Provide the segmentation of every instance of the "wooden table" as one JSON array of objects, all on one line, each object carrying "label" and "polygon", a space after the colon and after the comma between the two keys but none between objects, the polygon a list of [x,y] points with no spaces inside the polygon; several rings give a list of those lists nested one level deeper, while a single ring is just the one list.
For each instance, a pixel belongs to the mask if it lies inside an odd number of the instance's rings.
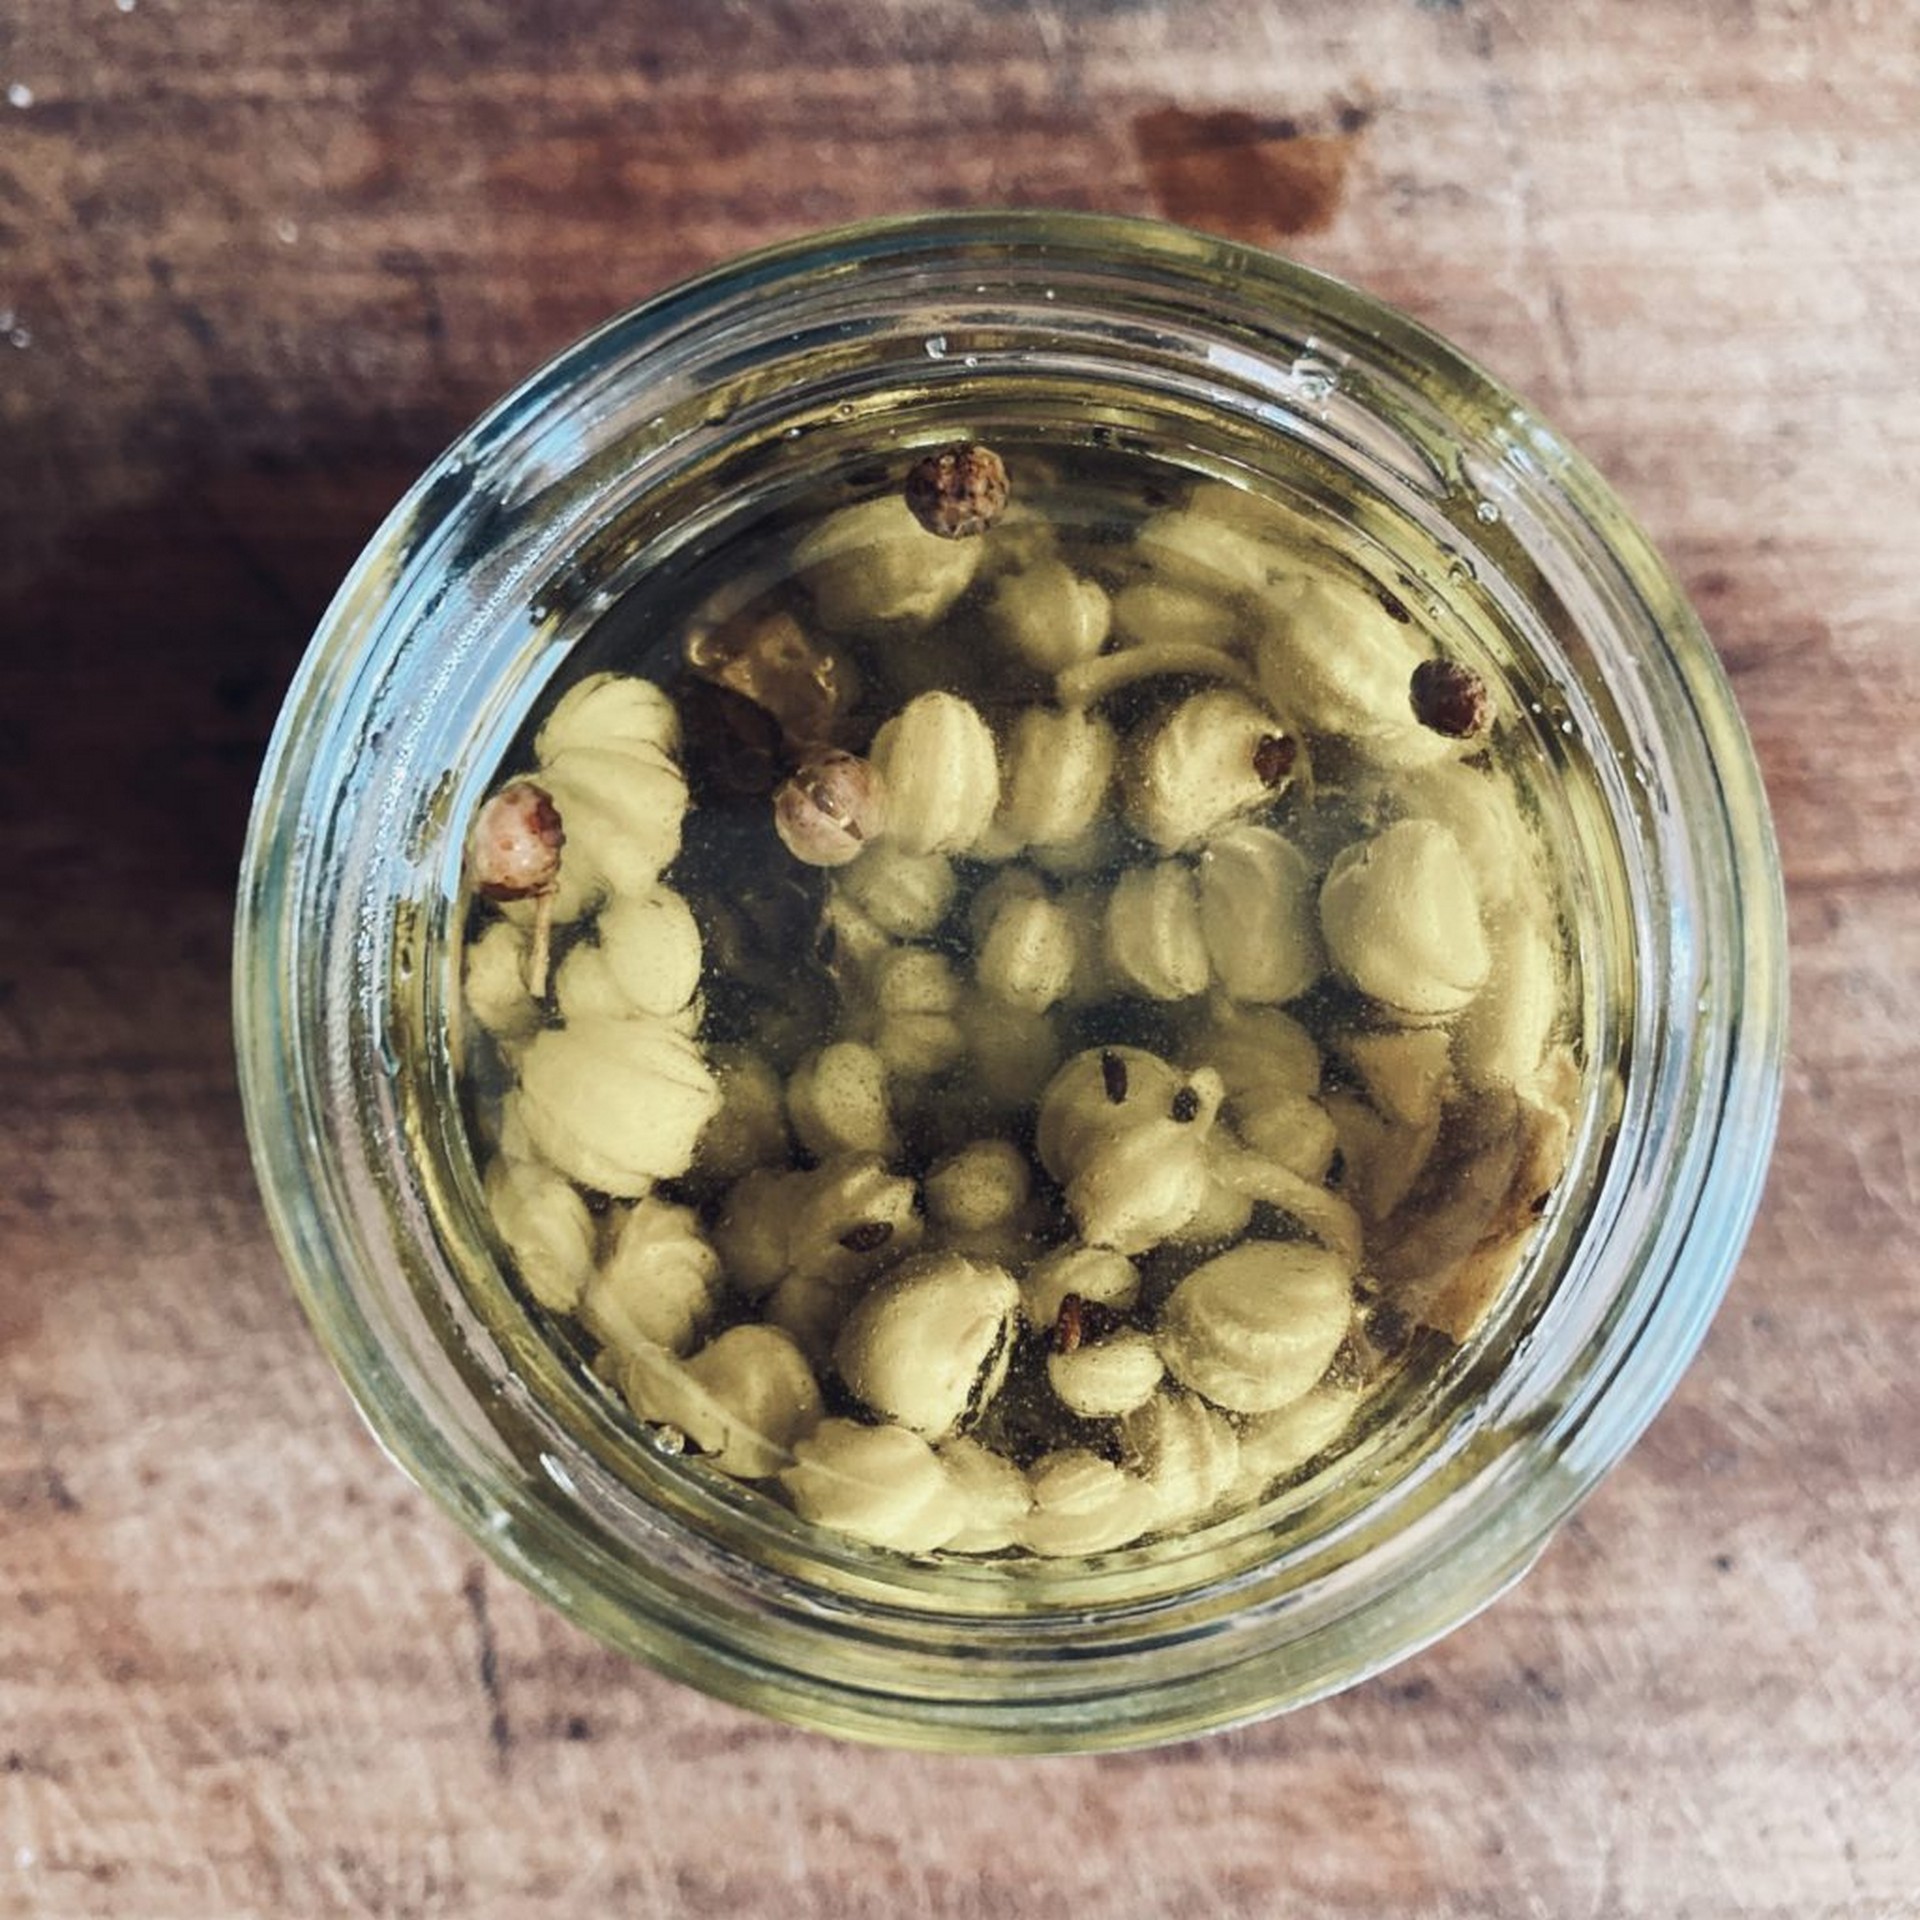
[{"label": "wooden table", "polygon": [[[1920,922],[1916,513],[1920,503],[1920,15],[1871,0],[1586,4],[1059,0],[741,5],[15,0],[0,28],[0,711],[6,900],[0,923],[0,1911],[37,1916],[691,1914],[894,1915],[1910,1915],[1920,1910],[1920,1412],[1915,1256]],[[995,202],[1152,210],[1295,252],[1413,310],[1529,393],[1619,484],[1694,593],[1735,678],[1773,793],[1791,893],[1796,1033],[1772,1189],[1726,1307],[1677,1398],[1522,1589],[1466,1630],[1379,1681],[1289,1720],[1168,1752],[1088,1762],[938,1762],[842,1748],[713,1705],[604,1653],[495,1573],[374,1451],[299,1318],[262,1228],[239,1128],[226,1013],[228,901],[250,784],[276,703],[332,585],[408,477],[496,392],[606,312],[747,244],[878,210]]]}]

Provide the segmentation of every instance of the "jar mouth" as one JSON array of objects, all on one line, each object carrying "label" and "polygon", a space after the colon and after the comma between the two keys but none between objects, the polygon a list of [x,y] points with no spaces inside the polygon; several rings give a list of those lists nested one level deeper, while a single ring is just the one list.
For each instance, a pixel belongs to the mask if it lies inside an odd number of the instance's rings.
[{"label": "jar mouth", "polygon": [[[1181,1737],[1311,1700],[1416,1650],[1498,1594],[1652,1417],[1703,1337],[1756,1207],[1779,1098],[1784,1020],[1784,910],[1763,791],[1724,677],[1678,587],[1601,480],[1521,403],[1417,323],[1322,275],[1178,228],[1096,216],[995,213],[876,222],[754,253],[607,323],[511,393],[430,468],[377,534],[324,619],[269,746],[243,870],[236,935],[236,1024],[249,1135],[276,1236],[313,1324],[385,1447],[496,1559],[595,1634],[721,1696],[837,1733],[923,1746],[1077,1750]],[[1110,397],[1207,421],[1219,461],[1254,466],[1279,442],[1365,473],[1387,538],[1395,511],[1525,624],[1629,858],[1616,901],[1634,1019],[1611,1042],[1621,1073],[1615,1146],[1592,1157],[1588,1216],[1538,1244],[1522,1345],[1490,1378],[1461,1362],[1452,1432],[1413,1469],[1379,1436],[1380,1495],[1322,1477],[1288,1497],[1318,1514],[1297,1551],[1263,1553],[1257,1527],[1235,1522],[1150,1556],[1128,1556],[1026,1576],[999,1566],[931,1568],[829,1544],[636,1448],[575,1392],[537,1337],[474,1312],[461,1266],[490,1260],[447,1067],[448,967],[463,825],[510,737],[628,569],[689,536],[670,508],[703,473],[774,471],[782,447],[882,408],[911,365],[929,418],[980,381],[1078,380]],[[599,1442],[627,1455],[625,1474],[598,1464]]]}]

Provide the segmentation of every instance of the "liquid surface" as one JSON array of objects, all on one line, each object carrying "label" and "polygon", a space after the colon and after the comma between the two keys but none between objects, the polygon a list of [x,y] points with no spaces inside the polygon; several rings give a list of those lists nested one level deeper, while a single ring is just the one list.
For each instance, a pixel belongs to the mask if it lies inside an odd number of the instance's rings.
[{"label": "liquid surface", "polygon": [[[476,1160],[511,1268],[560,1343],[661,1442],[853,1539],[908,1553],[1074,1556],[1106,1552],[1253,1506],[1357,1432],[1371,1408],[1472,1341],[1518,1270],[1565,1165],[1582,1087],[1574,948],[1496,664],[1443,645],[1409,580],[1365,573],[1295,509],[1132,454],[996,439],[1011,492],[948,491],[985,530],[943,538],[907,507],[908,453],[733,531],[615,608],[501,773],[521,839],[476,831],[467,928],[460,1042]],[[915,509],[941,513],[923,474]]]}]

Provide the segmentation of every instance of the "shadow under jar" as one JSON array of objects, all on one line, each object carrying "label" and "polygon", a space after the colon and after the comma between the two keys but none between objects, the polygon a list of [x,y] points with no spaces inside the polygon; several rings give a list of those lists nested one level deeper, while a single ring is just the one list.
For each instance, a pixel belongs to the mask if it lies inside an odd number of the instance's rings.
[{"label": "shadow under jar", "polygon": [[[1674,582],[1595,474],[1526,409],[1433,335],[1345,286],[1243,248],[1147,223],[1058,215],[982,215],[885,222],[790,244],[727,266],[614,321],[533,376],[440,459],[389,518],[331,607],[284,710],[262,778],[240,892],[235,999],[249,1134],[277,1237],[313,1324],[383,1444],[498,1562],[601,1639],[715,1695],[827,1732],[926,1748],[1086,1751],[1181,1738],[1312,1701],[1426,1645],[1500,1593],[1652,1417],[1705,1333],[1756,1205],[1777,1107],[1784,1021],[1783,908],[1763,794],[1726,682]],[[961,1050],[888,1081],[880,1162],[914,1186],[913,1234],[1018,1283],[993,1342],[994,1403],[959,1422],[1029,1484],[1066,1452],[1144,1482],[1180,1445],[1134,1419],[1047,1400],[1056,1357],[1126,1331],[1169,1362],[1157,1398],[1266,1460],[1143,1525],[895,1551],[800,1516],[788,1432],[746,1480],[699,1457],[595,1317],[516,1263],[495,1223],[501,1162],[542,1160],[508,1120],[526,1037],[561,1029],[568,966],[601,939],[591,901],[554,930],[555,985],[503,1045],[466,1004],[465,956],[535,910],[475,903],[466,849],[476,813],[504,779],[541,776],[542,733],[569,692],[610,671],[662,686],[694,799],[664,873],[698,928],[698,995],[676,1027],[695,1057],[761,1060],[785,1174],[807,1180],[846,1140],[792,1137],[795,1086],[836,1038],[898,1073],[874,1023],[874,953],[820,938],[861,868],[796,864],[774,831],[768,791],[809,743],[713,690],[711,636],[783,612],[834,659],[836,746],[882,756],[875,731],[929,692],[964,702],[994,730],[1002,801],[1020,713],[1091,713],[1114,741],[1106,813],[1067,850],[984,829],[943,855],[952,893],[901,941],[950,979]],[[1308,1088],[1337,1149],[1281,1187],[1144,1244],[1084,1210],[1041,1109],[1074,1059],[1110,1093],[1113,1060],[1168,1062],[1170,1103],[1241,1152],[1249,1125],[1218,1035],[1251,957],[1222,958],[1256,913],[1263,830],[1287,840],[1306,875],[1307,939],[1334,933],[1341,851],[1427,819],[1446,774],[1465,770],[1509,798],[1518,836],[1496,860],[1456,818],[1501,993],[1500,898],[1551,932],[1549,1048],[1529,1054],[1530,1097],[1560,1121],[1537,1193],[1471,1285],[1424,1269],[1407,1233],[1486,1174],[1459,1137],[1493,1109],[1463,1092],[1461,1020],[1445,1007],[1383,1008],[1334,939],[1283,1003],[1313,1040]],[[1350,1322],[1314,1390],[1343,1411],[1285,1444],[1186,1352],[1178,1295],[1194,1271],[1250,1245],[1322,1252],[1349,1233]],[[1491,732],[1459,743],[1407,719],[1408,754],[1344,739],[1263,654],[1266,612],[1319,583],[1366,595],[1417,656],[1464,662],[1488,698]],[[1054,1055],[986,1098],[967,1025],[995,912],[1035,898],[1092,923],[1097,979],[1035,991]],[[1274,798],[1171,824],[1142,791],[1156,742],[1187,711],[1203,759],[1240,700],[1277,716],[1287,749],[1252,738]],[[972,542],[935,540],[893,513],[914,463],[956,440],[994,446],[1012,477],[1006,511]],[[831,532],[851,511],[926,543],[895,567],[906,596],[971,550],[960,587],[908,611],[835,595]],[[638,1204],[674,1206],[700,1245],[720,1239],[740,1165],[709,1171],[689,1167],[612,1195],[575,1175],[592,1259]],[[998,1240],[926,1188],[956,1150],[985,1139],[1026,1159],[1022,1220]],[[1139,1296],[1082,1320],[1033,1270],[1081,1238],[1123,1243]],[[1049,565],[1099,589],[1099,635],[1021,648],[1018,580]],[[831,1324],[810,1356],[825,1420],[871,1429],[884,1396]],[[1182,926],[1212,885],[1212,939],[1114,932],[1120,892],[1165,886]],[[767,1279],[734,1286],[723,1265],[685,1349],[766,1318]],[[1445,1124],[1401,1189],[1391,1144],[1420,1131],[1420,1063],[1440,1074]],[[857,1273],[841,1315],[899,1267]],[[1487,1211],[1446,1272],[1495,1239]]]}]

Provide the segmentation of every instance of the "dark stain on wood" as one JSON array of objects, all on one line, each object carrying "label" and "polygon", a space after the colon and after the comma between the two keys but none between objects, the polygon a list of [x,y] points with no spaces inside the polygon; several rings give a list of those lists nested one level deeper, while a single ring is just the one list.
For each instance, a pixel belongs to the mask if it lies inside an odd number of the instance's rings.
[{"label": "dark stain on wood", "polygon": [[480,1688],[488,1708],[488,1735],[497,1770],[504,1771],[514,1742],[500,1681],[498,1649],[491,1622],[484,1568],[471,1565],[462,1581],[462,1594],[474,1624],[477,1643],[477,1671]]},{"label": "dark stain on wood", "polygon": [[1355,102],[1338,102],[1313,117],[1261,116],[1239,109],[1196,112],[1170,104],[1135,117],[1132,133],[1158,207],[1169,218],[1248,240],[1319,232],[1332,224],[1342,203],[1348,173],[1358,145],[1373,117],[1373,109]]}]

